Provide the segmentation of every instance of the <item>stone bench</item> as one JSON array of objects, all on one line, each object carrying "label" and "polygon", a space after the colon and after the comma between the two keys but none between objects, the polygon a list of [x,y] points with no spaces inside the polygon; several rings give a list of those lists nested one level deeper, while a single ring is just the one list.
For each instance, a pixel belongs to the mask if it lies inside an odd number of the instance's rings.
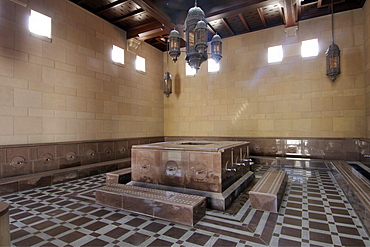
[{"label": "stone bench", "polygon": [[278,213],[282,198],[284,194],[285,189],[287,182],[287,174],[285,171],[269,169],[252,188],[249,193],[249,196],[252,208],[260,210],[273,212]]},{"label": "stone bench", "polygon": [[131,181],[131,167],[126,168],[114,171],[106,173],[106,184],[125,184]]},{"label": "stone bench", "polygon": [[155,218],[157,218],[185,225],[192,226],[196,224],[205,214],[206,210],[206,197],[161,190],[129,185],[119,184],[113,184],[96,189],[96,203],[106,206],[126,210]]},{"label": "stone bench", "polygon": [[[337,160],[330,163],[336,168],[332,170],[334,175],[346,196],[355,210],[358,216],[361,220],[368,232],[370,232],[370,181],[363,175],[345,161]],[[361,165],[365,171],[368,171],[368,167],[366,167],[362,164],[359,163],[360,167]]]},{"label": "stone bench", "polygon": [[40,187],[50,186],[56,184],[82,178],[99,174],[105,173],[126,167],[131,165],[131,158],[126,158],[122,159],[118,159],[109,161],[101,162],[73,167],[30,174],[4,178],[0,178],[0,196]]}]

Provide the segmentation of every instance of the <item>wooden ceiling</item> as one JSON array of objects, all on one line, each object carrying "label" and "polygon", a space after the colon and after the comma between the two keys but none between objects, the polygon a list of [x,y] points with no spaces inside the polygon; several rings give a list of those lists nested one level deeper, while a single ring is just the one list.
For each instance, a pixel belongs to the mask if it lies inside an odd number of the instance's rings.
[{"label": "wooden ceiling", "polygon": [[[202,8],[205,13],[208,23],[209,37],[217,33],[223,38],[229,37],[259,30],[281,25],[288,27],[298,25],[299,21],[326,15],[331,14],[331,0],[197,0],[197,6]],[[163,51],[167,50],[165,41],[172,29],[175,28],[182,34],[185,28],[184,23],[188,10],[195,5],[195,0],[69,0],[72,2],[115,25],[127,32],[127,39],[134,38],[146,42]],[[366,0],[333,0],[334,6],[334,13],[350,10],[358,8],[362,8]]]}]

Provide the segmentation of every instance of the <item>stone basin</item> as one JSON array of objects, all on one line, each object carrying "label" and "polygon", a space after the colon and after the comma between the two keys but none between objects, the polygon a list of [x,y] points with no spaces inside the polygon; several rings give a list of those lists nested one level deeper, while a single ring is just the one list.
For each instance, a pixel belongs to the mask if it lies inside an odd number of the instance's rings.
[{"label": "stone basin", "polygon": [[208,197],[208,206],[216,209],[225,210],[226,208],[247,184],[253,180],[254,175],[246,161],[249,157],[249,142],[225,141],[189,141],[185,140],[174,142],[163,142],[140,145],[134,145],[132,148],[132,179],[131,184],[141,186],[175,191],[204,196]]}]

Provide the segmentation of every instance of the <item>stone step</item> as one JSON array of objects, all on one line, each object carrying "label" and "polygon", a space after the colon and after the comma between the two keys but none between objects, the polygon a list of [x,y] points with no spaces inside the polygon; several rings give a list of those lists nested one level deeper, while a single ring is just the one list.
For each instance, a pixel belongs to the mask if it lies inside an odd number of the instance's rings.
[{"label": "stone step", "polygon": [[269,169],[265,173],[258,181],[250,191],[249,196],[252,208],[260,210],[273,212],[278,213],[282,198],[284,194],[285,189],[287,182],[287,175],[286,171]]},{"label": "stone step", "polygon": [[107,173],[106,174],[106,184],[113,184],[117,183],[121,184],[125,184],[131,181],[131,167],[129,167],[127,168],[121,169]]},{"label": "stone step", "polygon": [[121,184],[110,184],[96,190],[96,203],[107,206],[122,209],[141,214],[155,218],[157,218],[181,224],[191,226],[195,225],[205,214],[206,210],[206,197],[199,196],[180,193],[171,191],[167,191],[136,186]]}]

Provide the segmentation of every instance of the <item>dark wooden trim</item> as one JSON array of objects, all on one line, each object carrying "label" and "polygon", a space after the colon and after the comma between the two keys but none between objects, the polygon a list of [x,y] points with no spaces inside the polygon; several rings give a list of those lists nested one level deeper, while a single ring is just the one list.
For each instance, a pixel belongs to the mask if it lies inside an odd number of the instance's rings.
[{"label": "dark wooden trim", "polygon": [[296,12],[297,12],[295,3],[294,2],[296,1],[288,0],[284,0],[284,9],[283,7],[284,15],[284,19],[285,27],[289,27],[296,26],[299,24],[296,21]]},{"label": "dark wooden trim", "polygon": [[226,27],[232,35],[235,35],[235,33],[232,29],[228,22],[227,22],[226,18],[222,18],[221,20],[222,22]]},{"label": "dark wooden trim", "polygon": [[258,8],[257,10],[261,21],[265,28],[266,26],[267,28],[267,24],[266,21],[264,17],[263,8]]},{"label": "dark wooden trim", "polygon": [[111,9],[119,6],[123,4],[129,0],[118,0],[116,1],[111,3],[93,11],[93,13],[98,15],[99,14]]},{"label": "dark wooden trim", "polygon": [[248,0],[243,3],[234,5],[220,10],[208,13],[204,13],[206,14],[206,18],[208,22],[219,19],[237,15],[242,12],[247,12],[251,10],[255,10],[259,8],[265,7],[267,5],[271,5],[280,4],[280,0],[269,0],[261,1],[258,3],[252,3],[256,1],[254,1]]},{"label": "dark wooden trim", "polygon": [[245,19],[243,14],[241,13],[239,13],[238,16],[241,21],[248,32],[252,31],[250,29],[250,28],[247,23]]},{"label": "dark wooden trim", "polygon": [[138,9],[134,11],[127,15],[121,17],[117,19],[112,21],[112,23],[116,24],[117,23],[124,21],[133,17],[144,13],[145,11],[142,9]]}]

